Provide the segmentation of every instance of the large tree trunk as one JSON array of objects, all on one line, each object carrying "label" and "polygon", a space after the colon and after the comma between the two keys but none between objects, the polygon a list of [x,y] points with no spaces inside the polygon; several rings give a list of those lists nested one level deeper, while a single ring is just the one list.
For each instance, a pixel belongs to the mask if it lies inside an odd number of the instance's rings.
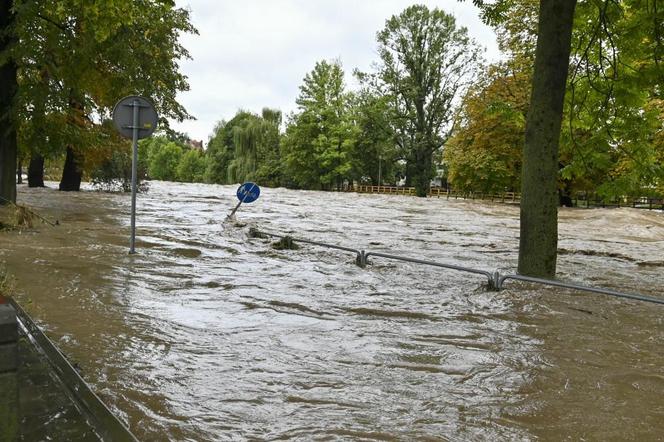
[{"label": "large tree trunk", "polygon": [[42,155],[34,153],[31,157],[30,162],[28,168],[28,187],[45,187],[44,182],[44,158]]},{"label": "large tree trunk", "polygon": [[411,187],[413,182],[414,170],[414,161],[409,158],[406,163],[405,170],[405,181],[404,186],[407,187]]},{"label": "large tree trunk", "polygon": [[67,150],[65,163],[63,169],[63,173],[61,181],[59,185],[59,190],[64,191],[79,191],[82,175],[82,173],[78,164],[74,151],[71,146],[67,146]]},{"label": "large tree trunk", "polygon": [[417,196],[422,197],[426,197],[429,191],[431,178],[432,162],[432,152],[426,148],[418,147],[415,153],[415,161],[414,174],[412,182]]},{"label": "large tree trunk", "polygon": [[23,171],[22,158],[19,157],[18,159],[17,172],[17,184],[23,184],[23,177],[22,179]]},{"label": "large tree trunk", "polygon": [[[17,167],[17,139],[13,108],[14,100],[17,89],[17,68],[14,60],[10,58],[0,65],[0,206],[8,201],[16,202],[16,180],[15,176]],[[10,31],[14,20],[12,9],[13,0],[0,0],[0,53],[4,52],[12,43],[13,36]]]},{"label": "large tree trunk", "polygon": [[550,278],[555,276],[557,252],[558,162],[558,151],[564,99],[568,70],[574,12],[576,0],[540,0],[540,11],[531,100],[526,125],[525,143],[523,153],[522,188],[518,272],[524,275]]}]

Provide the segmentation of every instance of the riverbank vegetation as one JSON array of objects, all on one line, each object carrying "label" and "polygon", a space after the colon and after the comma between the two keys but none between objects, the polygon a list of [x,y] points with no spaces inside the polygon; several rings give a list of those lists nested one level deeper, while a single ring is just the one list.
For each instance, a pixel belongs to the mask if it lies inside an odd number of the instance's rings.
[{"label": "riverbank vegetation", "polygon": [[168,130],[168,119],[181,121],[192,116],[176,100],[176,93],[188,89],[187,78],[179,72],[178,60],[189,57],[189,53],[178,41],[180,33],[195,33],[188,10],[176,8],[172,2],[139,1],[135,2],[108,1],[92,3],[80,0],[49,0],[36,2],[2,0],[0,5],[0,78],[2,85],[0,96],[0,124],[3,128],[0,138],[0,196],[14,202],[16,197],[15,180],[17,169],[27,167],[29,186],[43,186],[45,159],[64,159],[59,188],[66,191],[78,191],[84,174],[89,178],[93,172],[106,164],[119,161],[118,153],[126,149],[126,141],[119,137],[110,120],[111,110],[120,97],[134,94],[150,97],[161,117],[160,124]]},{"label": "riverbank vegetation", "polygon": [[[346,72],[340,60],[321,60],[305,75],[296,101],[297,111],[284,117],[279,110],[266,108],[259,114],[240,109],[231,120],[221,120],[212,131],[205,149],[163,125],[161,135],[141,142],[139,176],[149,179],[226,184],[252,180],[262,185],[315,189],[333,189],[349,183],[413,185],[424,196],[432,180],[460,191],[490,192],[520,191],[524,137],[533,74],[539,6],[538,0],[521,0],[505,10],[494,25],[504,59],[491,65],[483,65],[479,48],[449,14],[416,5],[389,19],[377,35],[377,58],[373,72]],[[93,114],[107,115],[114,98],[128,92],[118,85],[123,79],[148,96],[161,96],[155,102],[163,116],[186,118],[190,116],[173,98],[176,91],[187,89],[186,79],[178,74],[172,60],[189,55],[171,35],[176,31],[193,32],[187,11],[150,5],[136,6],[133,12],[142,17],[163,13],[168,20],[154,29],[154,43],[167,52],[169,63],[150,64],[150,71],[164,80],[159,92],[140,82],[129,58],[116,52],[117,44],[108,41],[129,24],[116,14],[99,24],[96,10],[83,8],[73,16],[98,30],[91,41],[84,41],[66,20],[78,3],[71,1],[52,12],[43,6],[21,12],[15,19],[20,32],[33,32],[15,58],[23,73],[19,78],[19,167],[27,169],[30,185],[43,185],[44,161],[62,164],[61,189],[77,189],[82,175],[105,190],[116,189],[129,190],[131,154],[128,142],[119,138],[108,121],[95,121]],[[620,3],[600,1],[585,3],[576,9],[570,77],[567,85],[560,148],[558,187],[563,198],[577,191],[596,193],[608,199],[620,196],[663,196],[664,135],[662,129],[664,106],[661,95],[660,38],[654,26],[662,15],[635,1]],[[75,74],[64,66],[71,56],[56,37],[63,33],[85,53],[101,50],[95,65],[76,63],[84,72]],[[127,69],[106,80],[108,63],[123,64]],[[346,85],[348,76],[353,75],[360,87],[350,91]],[[72,85],[66,94],[54,87],[57,82]],[[27,59],[27,53],[40,52],[40,59]]]},{"label": "riverbank vegetation", "polygon": [[[151,97],[161,117],[161,135],[141,143],[140,176],[151,179],[228,184],[252,180],[262,185],[325,190],[355,183],[413,185],[418,196],[425,196],[434,178],[441,185],[470,192],[522,191],[521,233],[523,262],[548,262],[542,269],[519,268],[523,273],[552,276],[555,272],[557,206],[578,190],[603,197],[664,197],[664,98],[662,94],[662,24],[664,9],[644,0],[560,0],[473,0],[486,22],[495,28],[504,58],[488,66],[481,58],[482,51],[453,17],[442,10],[415,5],[388,19],[375,40],[377,57],[370,72],[345,71],[341,60],[319,60],[304,76],[293,113],[284,116],[278,109],[263,109],[260,114],[245,110],[215,125],[206,147],[170,130],[167,119],[180,120],[192,117],[175,99],[177,93],[188,88],[187,80],[179,71],[178,60],[190,56],[177,40],[180,33],[195,33],[188,11],[167,2],[105,2],[92,4],[80,0],[29,2],[1,1],[0,42],[0,125],[5,128],[0,137],[0,196],[14,202],[16,194],[15,170],[27,165],[29,186],[43,185],[44,158],[63,162],[60,190],[78,190],[84,175],[103,188],[128,189],[130,154],[127,140],[120,139],[109,120],[111,107],[123,95],[136,94]],[[351,74],[359,85],[352,90],[346,85]],[[527,242],[536,256],[524,252]]]},{"label": "riverbank vegetation", "polygon": [[0,296],[12,296],[14,291],[14,280],[10,274],[7,271],[4,265],[0,265]]},{"label": "riverbank vegetation", "polygon": [[[488,192],[519,192],[522,182],[522,157],[537,37],[538,0],[523,0],[506,10],[495,26],[503,60],[483,66],[479,50],[453,18],[440,11],[415,6],[388,20],[385,28],[378,33],[376,71],[346,73],[340,60],[321,60],[305,75],[296,99],[297,111],[284,117],[279,110],[265,108],[259,115],[242,109],[230,120],[221,120],[213,130],[205,150],[194,148],[186,137],[165,135],[142,141],[141,160],[145,178],[229,184],[252,180],[262,185],[314,189],[333,189],[351,183],[415,185],[418,194],[425,194],[432,180],[459,191]],[[639,3],[592,2],[577,7],[573,32],[570,77],[566,87],[559,150],[557,187],[561,203],[569,203],[571,195],[580,192],[596,194],[608,200],[619,197],[661,197],[664,193],[664,102],[661,96],[660,44],[651,20],[659,18]],[[345,83],[352,74],[360,87],[350,91]]]}]

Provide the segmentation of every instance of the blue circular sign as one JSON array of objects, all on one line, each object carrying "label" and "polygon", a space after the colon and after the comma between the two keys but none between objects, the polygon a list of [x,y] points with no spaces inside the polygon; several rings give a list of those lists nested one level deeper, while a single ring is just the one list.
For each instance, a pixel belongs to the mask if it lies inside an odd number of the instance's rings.
[{"label": "blue circular sign", "polygon": [[241,202],[246,203],[251,203],[258,199],[260,195],[260,189],[258,185],[252,182],[246,182],[239,187],[237,191],[237,197]]}]

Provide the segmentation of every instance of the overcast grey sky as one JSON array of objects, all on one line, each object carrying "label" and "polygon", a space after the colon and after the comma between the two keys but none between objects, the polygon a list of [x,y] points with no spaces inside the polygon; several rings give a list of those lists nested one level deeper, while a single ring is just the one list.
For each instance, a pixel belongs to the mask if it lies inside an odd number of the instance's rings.
[{"label": "overcast grey sky", "polygon": [[188,111],[198,119],[181,123],[173,122],[172,127],[206,143],[217,121],[231,119],[239,108],[259,113],[263,107],[279,108],[286,114],[296,109],[295,100],[302,80],[306,73],[312,70],[316,61],[338,59],[342,62],[346,75],[346,83],[352,88],[355,83],[352,77],[352,69],[370,70],[371,63],[377,61],[375,36],[389,17],[416,3],[439,8],[455,16],[458,25],[467,27],[471,37],[487,49],[484,57],[491,61],[498,59],[499,53],[492,29],[482,23],[471,1],[443,0],[420,1],[388,0],[176,0],[177,6],[190,8],[193,23],[201,35],[184,35],[180,41],[191,53],[193,60],[182,61],[181,70],[189,78],[190,90],[177,96]]}]

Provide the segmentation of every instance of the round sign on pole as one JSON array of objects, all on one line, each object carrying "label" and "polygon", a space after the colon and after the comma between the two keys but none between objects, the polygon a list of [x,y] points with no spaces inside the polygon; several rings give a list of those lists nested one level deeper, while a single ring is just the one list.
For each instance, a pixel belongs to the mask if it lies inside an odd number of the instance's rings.
[{"label": "round sign on pole", "polygon": [[115,106],[113,112],[113,119],[115,127],[122,136],[132,139],[132,181],[131,212],[130,255],[135,253],[136,209],[136,201],[138,174],[137,175],[138,153],[138,139],[149,137],[153,133],[157,126],[158,118],[155,108],[150,101],[142,97],[136,96],[129,96],[120,100]]},{"label": "round sign on pole", "polygon": [[156,111],[152,103],[145,98],[138,96],[128,96],[117,102],[114,108],[112,116],[116,128],[121,135],[127,138],[133,138],[134,122],[133,124],[134,108],[138,106],[138,123],[136,127],[139,139],[148,137],[153,133],[157,126],[158,118]]},{"label": "round sign on pole", "polygon": [[251,203],[255,201],[259,198],[260,194],[260,189],[258,185],[252,182],[246,182],[239,187],[237,191],[237,198],[243,203]]}]

